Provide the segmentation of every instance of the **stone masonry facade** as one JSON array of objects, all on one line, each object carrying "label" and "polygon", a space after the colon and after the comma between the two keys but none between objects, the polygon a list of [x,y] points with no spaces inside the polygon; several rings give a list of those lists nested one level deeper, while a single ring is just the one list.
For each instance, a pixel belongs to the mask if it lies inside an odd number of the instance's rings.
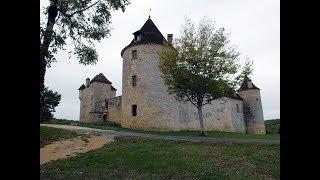
[{"label": "stone masonry facade", "polygon": [[[200,126],[196,107],[188,102],[180,102],[175,99],[174,96],[169,94],[162,78],[161,73],[158,67],[159,59],[158,53],[163,46],[161,41],[167,41],[149,18],[142,28],[138,31],[134,33],[134,40],[126,47],[122,51],[121,55],[123,59],[122,86],[122,96],[116,96],[116,90],[111,84],[101,73],[92,79],[98,79],[87,86],[83,85],[79,88],[80,108],[80,122],[92,122],[111,121],[119,123],[122,127],[136,129],[154,131],[200,130]],[[265,128],[260,93],[260,89],[254,86],[250,79],[245,79],[241,87],[237,92],[238,98],[223,97],[215,100],[203,107],[203,115],[206,131],[220,131],[265,134]],[[170,44],[171,39],[167,38]]]}]

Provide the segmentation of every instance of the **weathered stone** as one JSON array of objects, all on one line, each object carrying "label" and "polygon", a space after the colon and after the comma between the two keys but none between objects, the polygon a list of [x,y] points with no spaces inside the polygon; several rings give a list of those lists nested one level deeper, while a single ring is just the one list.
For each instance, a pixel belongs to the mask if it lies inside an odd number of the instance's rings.
[{"label": "weathered stone", "polygon": [[[122,86],[122,96],[116,97],[116,91],[111,89],[111,84],[98,82],[94,82],[84,89],[79,90],[80,106],[80,122],[98,122],[103,120],[103,116],[107,116],[108,120],[121,124],[122,127],[145,130],[158,131],[200,130],[200,126],[196,107],[189,102],[180,102],[175,99],[174,95],[170,95],[165,84],[158,67],[159,59],[158,53],[163,46],[158,43],[142,43],[132,44],[124,49],[122,53],[123,63]],[[223,131],[249,133],[265,133],[265,129],[260,94],[260,90],[253,85],[243,84],[242,88],[239,94],[243,100],[229,98],[225,97],[217,99],[208,104],[203,107],[203,116],[206,131]],[[136,105],[137,109],[136,116],[133,115],[133,105]],[[103,102],[107,101],[108,106],[104,107]],[[135,83],[133,83],[133,76],[135,76]]]}]

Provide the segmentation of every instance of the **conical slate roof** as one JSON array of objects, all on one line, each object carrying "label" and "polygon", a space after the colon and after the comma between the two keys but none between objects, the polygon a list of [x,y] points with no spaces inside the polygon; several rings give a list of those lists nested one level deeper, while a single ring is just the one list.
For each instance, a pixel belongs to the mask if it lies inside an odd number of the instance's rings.
[{"label": "conical slate roof", "polygon": [[250,79],[246,76],[243,81],[240,88],[237,90],[240,91],[252,89],[260,89],[257,87],[252,83],[252,87],[250,88],[248,87],[248,83],[247,82],[252,80]]},{"label": "conical slate roof", "polygon": [[99,82],[109,84],[113,84],[101,73],[97,75],[88,83],[90,84],[94,82]]},{"label": "conical slate roof", "polygon": [[149,16],[149,18],[142,27],[141,29],[133,33],[135,35],[139,35],[140,33],[142,38],[140,41],[134,42],[134,38],[129,45],[124,48],[121,52],[121,56],[126,49],[132,46],[140,44],[164,44],[165,41],[166,43],[166,39],[164,37],[153,22]]}]

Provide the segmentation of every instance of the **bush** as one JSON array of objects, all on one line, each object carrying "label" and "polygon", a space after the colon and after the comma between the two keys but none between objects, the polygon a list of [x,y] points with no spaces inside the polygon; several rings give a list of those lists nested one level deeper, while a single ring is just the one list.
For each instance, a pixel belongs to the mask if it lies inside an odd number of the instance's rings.
[{"label": "bush", "polygon": [[78,125],[79,123],[79,121],[70,120],[64,119],[60,119],[52,118],[47,122],[46,123],[51,124],[55,124],[70,125]]},{"label": "bush", "polygon": [[271,120],[267,120],[265,121],[266,131],[267,134],[275,134],[279,133],[280,135],[280,119],[273,119]]},{"label": "bush", "polygon": [[46,122],[53,118],[53,114],[51,113],[55,112],[55,107],[58,106],[59,103],[61,99],[61,95],[56,92],[53,91],[48,89],[46,86],[43,93],[43,100],[40,105],[40,112],[42,115],[41,120],[40,118],[40,123],[42,122]]}]

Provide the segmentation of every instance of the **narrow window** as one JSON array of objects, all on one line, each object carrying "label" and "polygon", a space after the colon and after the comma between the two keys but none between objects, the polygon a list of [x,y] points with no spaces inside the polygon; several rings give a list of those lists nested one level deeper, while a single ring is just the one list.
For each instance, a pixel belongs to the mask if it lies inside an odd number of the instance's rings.
[{"label": "narrow window", "polygon": [[136,76],[132,76],[132,86],[136,86]]},{"label": "narrow window", "polygon": [[132,59],[137,59],[137,50],[133,50],[132,53]]},{"label": "narrow window", "polygon": [[236,106],[237,113],[239,113],[239,107],[237,103]]},{"label": "narrow window", "polygon": [[108,109],[108,99],[107,101],[106,99],[105,104],[106,109]]},{"label": "narrow window", "polygon": [[132,105],[132,116],[137,116],[137,105]]}]

